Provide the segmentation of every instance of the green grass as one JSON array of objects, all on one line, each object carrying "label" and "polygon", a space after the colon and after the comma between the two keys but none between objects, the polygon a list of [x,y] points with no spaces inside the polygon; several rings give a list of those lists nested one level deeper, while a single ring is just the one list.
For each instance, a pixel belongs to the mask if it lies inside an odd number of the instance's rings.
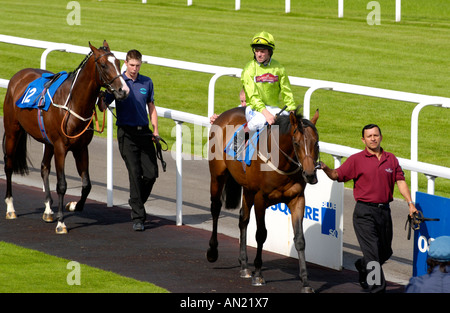
[{"label": "green grass", "polygon": [[[80,265],[79,278],[79,285],[71,283],[76,281],[75,272],[76,268],[71,266],[67,268],[70,261],[62,258],[52,256],[33,250],[20,247],[6,242],[0,241],[0,293],[166,293],[167,291],[150,283],[139,281],[95,268],[82,264]],[[71,284],[68,284],[68,279]]]},{"label": "green grass", "polygon": [[[290,14],[284,14],[284,0],[242,0],[240,11],[234,11],[234,0],[194,0],[194,5],[187,8],[185,0],[161,1],[155,0],[143,5],[139,0],[79,1],[81,8],[81,26],[71,26],[66,23],[67,11],[65,1],[0,0],[2,7],[0,14],[1,34],[86,46],[89,41],[98,46],[106,38],[113,50],[124,51],[135,48],[147,55],[214,65],[242,68],[252,56],[249,43],[253,34],[264,29],[273,33],[276,43],[275,57],[285,66],[289,75],[431,95],[449,97],[450,39],[450,7],[447,0],[424,1],[410,0],[402,2],[402,22],[395,23],[395,1],[380,0],[381,14],[381,25],[368,26],[366,19],[370,11],[365,7],[369,1],[345,0],[344,19],[337,18],[337,0],[292,1]],[[384,134],[383,147],[399,157],[410,158],[410,120],[414,104],[318,90],[312,97],[311,111],[319,107],[321,115],[317,124],[321,140],[362,149],[359,132],[366,123],[378,123]],[[155,81],[156,105],[202,115],[207,115],[207,89],[211,75],[148,65],[144,65],[141,72]],[[450,111],[442,108],[428,107],[420,113],[419,132],[419,161],[450,167],[448,131],[449,127]],[[38,67],[42,50],[9,45],[0,43],[0,78],[9,78],[18,70],[25,67]],[[239,80],[235,78],[221,77],[216,86],[216,112],[221,112],[238,104]],[[48,58],[48,69],[54,71],[74,69],[84,57],[54,51]],[[172,148],[174,144],[174,121],[160,118],[160,132]],[[436,194],[449,197],[450,184],[448,180],[437,178],[436,183]],[[293,87],[296,103],[302,103],[306,88]],[[426,178],[419,174],[419,190],[426,191]],[[0,107],[6,91],[0,89]],[[326,162],[332,164],[331,156],[322,156]]]}]

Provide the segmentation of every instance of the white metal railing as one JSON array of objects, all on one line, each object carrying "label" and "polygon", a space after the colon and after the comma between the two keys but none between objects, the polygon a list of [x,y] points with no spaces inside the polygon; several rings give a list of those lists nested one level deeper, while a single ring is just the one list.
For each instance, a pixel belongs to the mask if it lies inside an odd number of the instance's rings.
[{"label": "white metal railing", "polygon": [[[418,104],[414,110],[411,122],[411,160],[399,158],[400,164],[404,169],[412,171],[411,188],[413,199],[415,199],[415,193],[418,189],[417,172],[424,173],[428,179],[428,193],[434,193],[434,178],[439,177],[450,179],[450,168],[417,161],[417,142],[418,114],[424,106],[431,105],[450,108],[450,98],[431,96],[341,83],[289,76],[291,85],[309,88],[304,95],[303,114],[306,118],[310,118],[310,103],[312,94],[317,90],[327,90],[360,95],[414,103]],[[218,78],[225,76],[240,77],[242,69],[208,65],[143,55],[143,63],[205,73],[213,74],[209,84],[208,95],[208,116],[202,116],[165,108],[157,107],[158,116],[173,119],[176,123],[176,190],[177,226],[182,224],[182,123],[186,122],[203,126],[210,127],[209,118],[214,112],[214,88]],[[63,51],[71,53],[84,54],[89,53],[90,49],[86,47],[28,39],[4,35],[0,35],[0,42],[45,49],[41,57],[41,68],[45,69],[47,55],[53,51]],[[107,120],[107,139],[108,143],[107,150],[107,203],[109,207],[113,205],[112,151],[113,129],[112,124],[113,118],[112,113],[108,111]],[[336,167],[340,165],[340,159],[361,150],[329,143],[320,142],[320,151],[334,156]],[[112,51],[118,59],[124,60],[127,53]],[[6,88],[8,80],[0,79],[0,87]]]},{"label": "white metal railing", "polygon": [[[400,23],[401,19],[401,0],[395,0],[395,21]],[[338,17],[343,19],[344,15],[344,0],[338,0]],[[285,0],[285,13],[290,13],[291,9],[291,1],[289,0]],[[235,0],[235,9],[236,11],[240,10],[241,4],[241,0]],[[193,0],[187,0],[187,6],[192,6],[193,4]],[[147,3],[147,0],[142,0],[142,3]]]}]

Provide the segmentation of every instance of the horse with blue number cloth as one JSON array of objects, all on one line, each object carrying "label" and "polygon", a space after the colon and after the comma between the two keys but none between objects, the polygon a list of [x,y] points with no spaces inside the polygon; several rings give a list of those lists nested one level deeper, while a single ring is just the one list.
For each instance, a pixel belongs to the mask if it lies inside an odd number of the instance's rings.
[{"label": "horse with blue number cloth", "polygon": [[[7,182],[5,201],[7,208],[6,219],[17,219],[13,203],[12,190],[12,174],[17,173],[23,175],[28,174],[27,154],[27,139],[28,135],[45,144],[43,159],[41,165],[41,174],[46,195],[45,208],[43,219],[47,222],[53,222],[52,200],[49,185],[49,176],[52,158],[54,154],[57,180],[58,207],[56,233],[61,234],[67,233],[67,228],[63,219],[63,202],[67,187],[64,170],[67,151],[72,151],[78,172],[82,180],[81,199],[77,202],[67,203],[66,208],[72,211],[81,211],[91,189],[91,184],[89,176],[89,166],[88,146],[93,136],[93,131],[88,130],[95,112],[95,106],[101,87],[105,87],[119,99],[125,99],[128,95],[129,89],[120,74],[120,64],[111,51],[105,40],[103,46],[98,49],[89,44],[91,51],[75,71],[68,75],[54,92],[52,97],[48,96],[47,90],[51,90],[51,86],[38,91],[40,84],[34,83],[43,76],[55,81],[61,77],[50,76],[48,71],[37,69],[24,69],[16,73],[10,80],[5,98],[3,109],[5,130],[3,139],[4,165]],[[32,103],[36,100],[42,100],[37,102],[37,108],[27,107],[28,102]],[[104,106],[99,110],[105,110]]]},{"label": "horse with blue number cloth", "polygon": [[[261,137],[257,144],[256,151],[256,156],[249,165],[229,156],[226,151],[229,143],[235,135],[233,131],[226,131],[232,128],[237,129],[246,122],[244,108],[234,108],[219,115],[211,128],[209,140],[209,166],[211,178],[210,188],[211,198],[211,212],[213,220],[213,228],[207,253],[207,260],[214,263],[218,258],[218,245],[217,234],[218,220],[222,205],[222,195],[224,191],[226,202],[225,207],[231,209],[237,207],[241,201],[241,191],[243,187],[243,196],[239,219],[240,237],[240,253],[239,260],[241,268],[241,277],[252,278],[252,284],[256,286],[264,285],[265,281],[261,273],[262,265],[262,248],[267,236],[267,230],[265,226],[265,209],[277,203],[286,203],[292,214],[295,247],[298,252],[301,286],[301,292],[314,292],[308,282],[305,255],[305,242],[302,223],[305,209],[305,201],[304,192],[307,183],[313,184],[317,183],[316,171],[318,167],[317,161],[319,157],[318,134],[315,124],[319,116],[318,110],[311,121],[303,118],[300,114],[292,112],[288,115],[278,116],[274,124],[267,128],[267,135]],[[257,229],[256,233],[257,253],[254,261],[255,271],[252,275],[248,267],[248,261],[246,245],[247,228],[252,206],[254,206]],[[276,129],[279,134],[275,135]]]}]

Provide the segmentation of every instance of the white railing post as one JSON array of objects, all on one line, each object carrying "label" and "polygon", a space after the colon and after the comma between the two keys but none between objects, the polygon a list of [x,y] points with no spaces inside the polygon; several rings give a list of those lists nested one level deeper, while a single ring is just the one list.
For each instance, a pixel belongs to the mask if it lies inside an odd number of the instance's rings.
[{"label": "white railing post", "polygon": [[46,70],[46,62],[48,54],[53,51],[65,51],[64,49],[52,48],[48,48],[42,53],[40,63],[40,69]]},{"label": "white railing post", "polygon": [[290,0],[285,0],[285,13],[290,13],[291,8],[291,4]]},{"label": "white railing post", "polygon": [[336,155],[332,155],[332,156],[334,160],[334,168],[337,168],[341,166],[342,158],[342,156]]},{"label": "white railing post", "polygon": [[[418,120],[420,111],[425,107],[430,105],[437,106],[442,106],[441,104],[431,103],[418,103],[412,112],[411,121],[411,146],[410,144],[411,151],[410,160],[417,162],[418,160]],[[418,171],[411,171],[411,191],[412,201],[415,201],[415,195],[418,190]]]},{"label": "white railing post", "polygon": [[306,92],[304,97],[303,110],[303,114],[304,118],[309,119],[310,119],[310,103],[311,97],[313,92],[320,89],[327,90],[332,90],[334,89],[330,87],[318,86],[313,86],[315,87],[310,87]]},{"label": "white railing post", "polygon": [[240,10],[240,4],[241,4],[240,0],[235,0],[235,8],[236,12],[238,10]]},{"label": "white railing post", "polygon": [[183,205],[182,196],[182,149],[183,143],[182,130],[182,126],[183,122],[176,121],[176,225],[178,226],[182,225],[182,203]]},{"label": "white railing post", "polygon": [[395,20],[396,22],[400,22],[401,20],[401,0],[396,0],[395,7]]},{"label": "white railing post", "polygon": [[338,18],[343,18],[344,16],[344,0],[338,0]]},{"label": "white railing post", "polygon": [[[113,202],[113,115],[111,111],[107,109],[107,207],[111,207],[114,205]],[[110,104],[110,108],[115,107],[115,102]]]},{"label": "white railing post", "polygon": [[218,79],[223,76],[229,76],[240,77],[240,69],[229,69],[228,71],[224,71],[214,74],[210,80],[208,88],[208,117],[212,116],[214,114],[215,94],[215,85]]},{"label": "white railing post", "polygon": [[425,174],[426,177],[428,182],[427,187],[427,193],[430,194],[434,194],[435,186],[435,176]]}]

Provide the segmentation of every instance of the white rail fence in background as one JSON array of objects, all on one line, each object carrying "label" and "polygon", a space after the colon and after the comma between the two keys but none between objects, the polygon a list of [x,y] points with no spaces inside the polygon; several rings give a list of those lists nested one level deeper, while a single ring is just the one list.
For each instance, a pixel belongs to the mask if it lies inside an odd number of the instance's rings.
[{"label": "white rail fence in background", "polygon": [[[312,94],[318,90],[326,90],[413,103],[417,103],[411,117],[411,159],[398,158],[403,169],[411,170],[411,191],[415,201],[415,193],[418,189],[418,178],[417,173],[424,173],[428,180],[427,193],[434,194],[434,181],[437,176],[450,180],[450,168],[418,161],[418,118],[421,109],[430,105],[438,107],[450,108],[450,98],[431,96],[341,83],[289,76],[291,85],[309,88],[304,95],[303,114],[306,118],[310,118],[310,103]],[[208,116],[201,116],[176,110],[169,109],[157,106],[158,116],[174,120],[176,124],[176,219],[177,225],[182,225],[182,126],[183,122],[209,127],[209,118],[214,112],[214,105],[215,85],[218,79],[223,76],[240,77],[242,70],[237,68],[222,67],[155,57],[144,55],[142,61],[147,64],[212,74],[208,91]],[[0,42],[43,49],[45,49],[41,56],[41,68],[46,69],[46,58],[51,51],[61,51],[86,55],[90,52],[90,48],[66,44],[35,40],[3,35],[0,34]],[[113,174],[112,163],[113,131],[113,118],[112,113],[108,111],[107,124],[107,206],[113,206]],[[332,155],[335,161],[335,167],[340,166],[342,157],[347,157],[359,151],[358,149],[330,143],[320,142],[320,151]],[[112,51],[118,59],[125,60],[126,52]],[[6,88],[9,80],[0,79],[0,87]]]},{"label": "white rail fence in background", "polygon": [[[401,19],[401,0],[395,0],[395,21],[400,23]],[[338,17],[343,19],[344,15],[344,0],[338,0]],[[285,0],[285,13],[290,13],[291,9],[291,1],[289,0]],[[235,11],[240,10],[241,6],[241,0],[235,0]],[[193,4],[193,0],[187,0],[187,6],[192,6]],[[147,0],[142,0],[142,3],[147,3]]]}]

